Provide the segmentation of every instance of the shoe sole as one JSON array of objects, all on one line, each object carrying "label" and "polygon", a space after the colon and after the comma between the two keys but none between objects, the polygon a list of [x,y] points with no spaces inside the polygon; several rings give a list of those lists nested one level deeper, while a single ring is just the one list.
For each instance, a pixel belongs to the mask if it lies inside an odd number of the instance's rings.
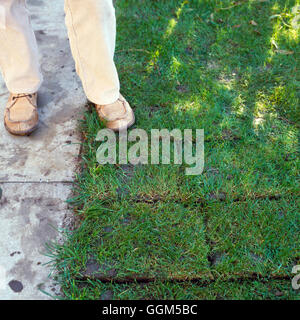
[{"label": "shoe sole", "polygon": [[32,132],[36,130],[38,126],[38,124],[37,124],[33,127],[30,129],[26,131],[16,131],[12,130],[7,126],[5,122],[4,123],[5,127],[8,132],[13,135],[18,136],[29,136]]}]

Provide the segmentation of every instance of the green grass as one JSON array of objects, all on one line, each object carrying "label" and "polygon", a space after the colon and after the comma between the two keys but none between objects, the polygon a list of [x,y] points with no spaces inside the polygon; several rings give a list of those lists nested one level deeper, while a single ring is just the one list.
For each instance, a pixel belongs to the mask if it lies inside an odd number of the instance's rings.
[{"label": "green grass", "polygon": [[[118,29],[116,57],[123,93],[134,108],[137,121],[135,127],[145,129],[203,128],[205,133],[205,170],[200,176],[185,176],[185,165],[97,165],[96,153],[99,143],[94,140],[99,129],[103,128],[91,106],[85,111],[85,120],[80,124],[83,135],[82,169],[78,176],[74,198],[70,200],[81,222],[77,230],[68,233],[64,245],[51,247],[59,273],[62,289],[67,299],[99,299],[107,296],[116,299],[299,299],[299,293],[291,288],[292,266],[300,262],[299,217],[299,160],[298,155],[299,107],[299,30],[292,28],[292,9],[298,1],[276,0],[272,1],[164,0],[156,1],[129,0],[116,2]],[[103,283],[99,280],[118,281],[125,280],[134,281],[130,284]],[[155,282],[139,284],[133,282],[138,279],[150,279]]]},{"label": "green grass", "polygon": [[206,284],[186,282],[180,282],[176,283],[168,281],[157,281],[152,283],[142,284],[135,283],[129,284],[102,283],[98,281],[81,281],[77,280],[69,283],[67,294],[68,299],[101,300],[113,299],[120,300],[154,300],[158,299],[165,300],[223,300],[230,299],[249,300],[253,299],[258,300],[283,300],[288,299],[295,300],[299,300],[299,294],[290,286],[290,281],[282,280],[276,280],[264,282],[255,280],[240,282],[224,282],[220,281],[215,283]]},{"label": "green grass", "polygon": [[212,269],[219,278],[231,277],[235,274],[242,276],[253,273],[263,276],[268,275],[276,276],[285,275],[287,276],[291,274],[291,270],[299,258],[299,225],[300,221],[299,210],[299,206],[293,198],[275,201],[264,200],[262,201],[246,201],[241,203],[221,205],[219,204],[211,206],[208,210],[208,223],[207,228],[210,241],[213,245],[213,249],[211,253],[213,264]]}]

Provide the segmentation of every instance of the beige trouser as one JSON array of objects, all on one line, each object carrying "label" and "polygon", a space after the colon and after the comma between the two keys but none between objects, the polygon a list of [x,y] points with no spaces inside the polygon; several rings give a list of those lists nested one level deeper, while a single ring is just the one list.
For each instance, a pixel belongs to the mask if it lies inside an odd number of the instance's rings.
[{"label": "beige trouser", "polygon": [[[120,86],[117,71],[113,59],[115,47],[116,30],[115,11],[112,0],[65,0],[66,23],[72,52],[75,62],[77,72],[82,82],[87,98],[97,104],[108,104],[118,100]],[[0,68],[8,90],[13,93],[35,93],[39,88],[42,81],[42,76],[39,65],[38,52],[35,36],[30,23],[26,0],[0,0]]]}]

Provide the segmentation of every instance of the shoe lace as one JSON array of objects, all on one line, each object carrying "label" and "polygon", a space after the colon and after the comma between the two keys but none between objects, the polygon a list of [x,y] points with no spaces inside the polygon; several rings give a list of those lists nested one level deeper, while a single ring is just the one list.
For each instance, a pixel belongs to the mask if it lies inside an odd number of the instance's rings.
[{"label": "shoe lace", "polygon": [[15,100],[19,98],[27,97],[32,98],[32,94],[15,94],[17,95],[13,95],[12,100]]}]

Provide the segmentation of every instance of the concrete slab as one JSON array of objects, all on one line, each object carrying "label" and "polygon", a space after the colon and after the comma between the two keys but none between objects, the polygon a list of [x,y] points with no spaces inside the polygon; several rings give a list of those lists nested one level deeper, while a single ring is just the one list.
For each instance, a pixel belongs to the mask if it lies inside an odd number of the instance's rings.
[{"label": "concrete slab", "polygon": [[46,251],[45,243],[55,239],[59,241],[61,235],[59,231],[66,227],[72,218],[72,214],[65,202],[71,191],[71,186],[60,183],[46,183],[42,184],[38,183],[0,183],[0,187],[2,190],[2,196],[0,202],[0,232],[1,236],[0,253],[0,299],[11,300],[27,299],[32,300],[39,300],[50,299],[39,288],[53,295],[59,295],[59,288],[49,276],[51,269],[49,265],[44,265],[52,259],[45,255]]},{"label": "concrete slab", "polygon": [[[76,74],[73,60],[71,54],[64,21],[63,0],[50,1],[44,0],[28,0],[28,6],[31,13],[33,27],[35,31],[40,49],[42,70],[44,77],[44,82],[39,92],[39,103],[40,125],[37,131],[29,137],[15,137],[6,132],[2,121],[0,121],[0,186],[2,190],[2,196],[0,200],[0,299],[50,299],[38,290],[38,286],[53,294],[57,294],[59,290],[48,277],[49,269],[43,264],[51,259],[44,256],[44,243],[59,238],[59,234],[50,226],[61,227],[67,223],[72,215],[64,201],[69,197],[72,183],[74,176],[80,145],[80,138],[76,130],[77,120],[83,111],[86,100],[80,81]],[[6,88],[0,75],[0,109],[3,113],[8,95]]]}]

